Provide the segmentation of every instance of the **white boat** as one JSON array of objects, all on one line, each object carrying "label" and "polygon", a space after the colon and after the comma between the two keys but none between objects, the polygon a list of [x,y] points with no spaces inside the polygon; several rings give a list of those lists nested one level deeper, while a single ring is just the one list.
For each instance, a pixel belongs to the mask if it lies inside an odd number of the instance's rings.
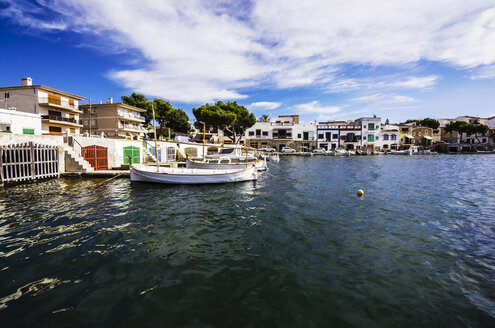
[{"label": "white boat", "polygon": [[263,171],[267,170],[266,160],[255,159],[246,161],[239,160],[238,158],[226,157],[221,158],[207,158],[204,160],[190,159],[186,159],[186,168],[209,169],[241,169],[250,166],[254,165],[259,171]]},{"label": "white boat", "polygon": [[140,164],[135,165],[130,165],[130,180],[133,181],[158,183],[167,184],[206,184],[223,183],[249,181],[257,180],[258,176],[258,172],[255,166],[251,166],[247,168],[237,169],[204,169],[182,168],[174,168],[160,167],[158,172],[156,166],[148,166]]},{"label": "white boat", "polygon": [[401,150],[391,151],[388,153],[391,155],[412,155],[412,151],[409,149],[405,150]]},{"label": "white boat", "polygon": [[344,149],[338,148],[334,150],[335,157],[336,156],[350,156],[350,152]]}]

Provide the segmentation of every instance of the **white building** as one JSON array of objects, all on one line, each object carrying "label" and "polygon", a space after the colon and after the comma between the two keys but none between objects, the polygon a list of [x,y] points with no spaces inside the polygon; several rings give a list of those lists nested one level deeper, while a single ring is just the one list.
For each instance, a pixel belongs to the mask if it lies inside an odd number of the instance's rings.
[{"label": "white building", "polygon": [[333,149],[340,148],[340,126],[348,123],[344,121],[329,121],[327,122],[321,122],[316,125],[317,148],[322,148],[328,150]]},{"label": "white building", "polygon": [[375,146],[380,148],[382,150],[399,149],[399,137],[400,135],[399,130],[399,126],[395,125],[382,125],[381,127],[379,136],[376,142]]},{"label": "white building", "polygon": [[9,132],[16,134],[31,134],[42,135],[41,119],[41,115],[37,114],[28,113],[10,109],[9,110],[0,108],[0,132]]},{"label": "white building", "polygon": [[362,148],[366,149],[367,148],[373,150],[375,149],[375,147],[379,149],[380,145],[376,143],[380,142],[380,136],[381,118],[375,116],[371,117],[363,117],[356,120],[356,125],[361,125],[362,129]]},{"label": "white building", "polygon": [[264,145],[272,147],[278,150],[285,146],[291,147],[299,151],[310,151],[316,146],[316,125],[313,123],[299,123],[299,115],[279,115],[278,117],[272,118],[267,122],[256,122],[254,126],[246,130],[243,140],[248,145],[254,148],[260,148]]}]

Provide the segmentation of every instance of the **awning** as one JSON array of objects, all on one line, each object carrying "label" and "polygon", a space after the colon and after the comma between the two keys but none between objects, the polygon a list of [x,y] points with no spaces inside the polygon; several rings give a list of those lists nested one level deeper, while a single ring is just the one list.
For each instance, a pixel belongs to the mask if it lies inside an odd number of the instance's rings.
[{"label": "awning", "polygon": [[411,135],[405,135],[406,139],[407,138],[413,139],[413,136]]},{"label": "awning", "polygon": [[423,137],[426,139],[431,140],[432,138],[433,137],[425,136]]}]

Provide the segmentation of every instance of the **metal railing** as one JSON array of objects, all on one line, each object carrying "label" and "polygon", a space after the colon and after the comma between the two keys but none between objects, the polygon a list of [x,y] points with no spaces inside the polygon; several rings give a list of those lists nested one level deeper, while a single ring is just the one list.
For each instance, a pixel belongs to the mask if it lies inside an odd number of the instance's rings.
[{"label": "metal railing", "polygon": [[76,120],[71,118],[67,118],[59,116],[51,115],[41,115],[41,118],[44,119],[55,120],[59,121],[73,123],[78,124],[80,123]]},{"label": "metal railing", "polygon": [[135,115],[131,114],[121,113],[119,111],[119,116],[125,118],[131,119],[138,120],[142,122],[145,122],[145,118],[143,116],[139,115]]}]

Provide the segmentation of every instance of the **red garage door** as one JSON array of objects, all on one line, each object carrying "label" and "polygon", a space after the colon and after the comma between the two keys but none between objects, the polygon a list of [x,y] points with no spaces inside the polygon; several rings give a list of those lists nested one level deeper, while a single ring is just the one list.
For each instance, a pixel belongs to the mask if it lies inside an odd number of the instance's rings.
[{"label": "red garage door", "polygon": [[96,170],[108,170],[108,148],[99,146],[94,145],[88,146],[83,148],[83,156],[86,161],[88,161],[91,166]]}]

